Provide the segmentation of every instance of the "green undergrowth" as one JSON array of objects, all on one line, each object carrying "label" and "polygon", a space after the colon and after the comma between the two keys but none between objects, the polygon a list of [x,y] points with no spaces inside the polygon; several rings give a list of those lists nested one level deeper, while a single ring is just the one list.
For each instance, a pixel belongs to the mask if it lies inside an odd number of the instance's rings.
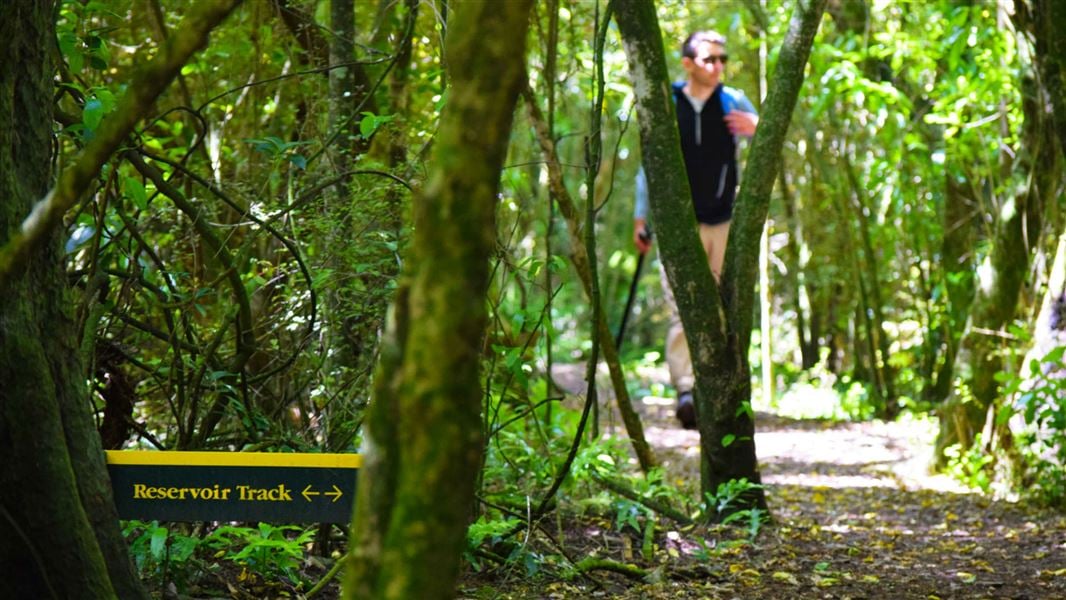
[{"label": "green undergrowth", "polygon": [[296,591],[308,589],[315,581],[303,570],[315,536],[315,529],[291,525],[277,525],[258,523],[255,527],[229,524],[213,526],[131,520],[123,523],[123,533],[129,545],[131,557],[143,580],[153,588],[164,589],[171,586],[178,592],[203,591],[230,577],[229,569],[237,583],[252,585],[258,582],[274,582]]},{"label": "green undergrowth", "polygon": [[[549,575],[569,580],[592,570],[611,570],[633,578],[647,578],[664,553],[663,532],[683,539],[686,556],[703,561],[734,544],[753,544],[768,516],[763,511],[739,507],[741,497],[756,485],[744,480],[728,482],[701,500],[694,480],[670,481],[661,467],[642,474],[630,454],[629,440],[590,434],[591,423],[586,422],[579,439],[581,412],[576,407],[528,410],[526,403],[497,402],[498,422],[509,424],[493,432],[488,444],[479,494],[480,515],[469,528],[464,556],[473,572],[529,577]],[[623,540],[632,546],[630,553],[640,564],[608,558],[609,549],[594,541],[600,537]],[[670,549],[673,555],[680,556],[677,548]]]}]

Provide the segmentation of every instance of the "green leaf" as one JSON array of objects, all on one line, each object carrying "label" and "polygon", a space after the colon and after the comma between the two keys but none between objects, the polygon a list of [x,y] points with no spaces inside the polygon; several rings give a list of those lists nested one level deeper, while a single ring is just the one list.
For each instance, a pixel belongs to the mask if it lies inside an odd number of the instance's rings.
[{"label": "green leaf", "polygon": [[746,414],[748,418],[754,419],[754,411],[750,402],[751,401],[743,401],[738,407],[735,412],[734,416],[739,417]]},{"label": "green leaf", "polygon": [[721,441],[722,447],[728,447],[736,440],[736,436],[733,434],[726,434]]},{"label": "green leaf", "polygon": [[[63,32],[57,36],[57,41],[62,54],[71,62],[72,70],[74,66],[73,62],[75,58],[80,60],[81,56],[80,51],[81,41],[73,32]],[[77,70],[80,70],[80,63]]]},{"label": "green leaf", "polygon": [[62,54],[66,58],[73,73],[78,73],[83,69],[85,56],[82,39],[72,32],[68,31],[58,35],[58,44]]},{"label": "green leaf", "polygon": [[996,424],[1000,426],[1005,425],[1009,421],[1011,417],[1014,413],[1013,407],[1009,405],[1004,405],[997,410],[996,417]]},{"label": "green leaf", "polygon": [[89,53],[90,63],[91,67],[98,70],[106,70],[110,65],[110,51],[106,42],[101,38],[97,36],[90,36],[86,41],[90,49]]},{"label": "green leaf", "polygon": [[369,138],[377,128],[376,119],[372,113],[364,113],[364,118],[360,120],[359,129],[360,127],[360,135],[364,138]]},{"label": "green leaf", "polygon": [[208,374],[208,379],[211,381],[217,381],[223,379],[232,375],[233,374],[227,371],[213,371]]},{"label": "green leaf", "polygon": [[727,516],[722,520],[722,524],[728,524],[742,519],[748,517],[750,510],[742,510],[732,513]]},{"label": "green leaf", "polygon": [[180,535],[175,537],[171,545],[170,556],[171,561],[180,563],[186,561],[194,552],[199,543],[199,539],[189,536]]},{"label": "green leaf", "polygon": [[393,120],[394,116],[390,115],[376,115],[370,112],[365,111],[359,125],[360,129],[360,135],[365,139],[370,137],[383,125]]},{"label": "green leaf", "polygon": [[280,153],[288,148],[288,144],[287,144],[280,138],[276,136],[268,136],[263,140],[272,146],[275,151],[274,154]]},{"label": "green leaf", "polygon": [[105,114],[110,112],[114,109],[116,102],[114,95],[109,89],[100,87],[94,88],[94,95],[100,102],[103,108]]},{"label": "green leaf", "polygon": [[537,556],[531,552],[526,552],[523,560],[527,576],[532,577],[538,573],[540,567],[540,563]]},{"label": "green leaf", "polygon": [[98,98],[92,98],[87,101],[83,109],[82,121],[86,128],[91,131],[95,131],[105,114],[103,104]]},{"label": "green leaf", "polygon": [[1042,362],[1045,363],[1049,363],[1055,365],[1062,363],[1064,354],[1066,354],[1066,346],[1058,346],[1043,357]]},{"label": "green leaf", "polygon": [[163,560],[166,548],[166,543],[168,532],[166,528],[158,526],[152,529],[150,545],[150,553],[154,560],[160,562]]},{"label": "green leaf", "polygon": [[256,151],[257,151],[272,157],[278,153],[277,145],[272,141],[278,138],[267,138],[265,139],[244,139],[246,143],[252,144]]},{"label": "green leaf", "polygon": [[130,177],[126,177],[123,182],[123,189],[126,195],[138,209],[143,210],[147,209],[148,201],[147,193],[144,186],[140,180]]}]

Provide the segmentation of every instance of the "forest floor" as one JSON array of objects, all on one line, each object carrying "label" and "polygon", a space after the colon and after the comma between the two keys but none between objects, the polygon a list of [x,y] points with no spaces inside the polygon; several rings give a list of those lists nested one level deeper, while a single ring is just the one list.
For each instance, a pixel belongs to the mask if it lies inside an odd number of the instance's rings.
[{"label": "forest floor", "polygon": [[[574,516],[561,520],[556,541],[576,559],[591,555],[640,567],[646,574],[643,578],[602,571],[560,578],[546,571],[532,579],[514,570],[466,574],[458,591],[461,598],[831,598],[836,599],[927,598],[996,598],[1027,599],[1066,598],[1066,515],[1016,503],[997,501],[964,490],[948,478],[927,473],[934,430],[919,422],[838,422],[788,419],[758,412],[756,446],[773,522],[760,527],[754,537],[743,527],[684,527],[660,518],[652,556],[642,555],[642,535],[631,527],[620,531],[609,517]],[[694,493],[699,481],[698,434],[678,427],[671,399],[634,399],[643,417],[646,435],[670,482]],[[626,437],[617,418],[608,413],[603,418],[604,433]],[[579,373],[556,375],[562,388],[580,389]]]}]

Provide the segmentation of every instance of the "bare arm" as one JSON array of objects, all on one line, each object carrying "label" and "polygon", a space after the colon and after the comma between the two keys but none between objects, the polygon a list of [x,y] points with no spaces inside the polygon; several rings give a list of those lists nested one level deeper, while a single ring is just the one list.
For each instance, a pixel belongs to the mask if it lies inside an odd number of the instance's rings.
[{"label": "bare arm", "polygon": [[727,126],[732,134],[748,137],[753,136],[759,121],[758,115],[754,113],[737,110],[733,110],[724,117]]},{"label": "bare arm", "polygon": [[646,254],[651,246],[651,237],[646,225],[646,219],[642,217],[634,217],[634,231],[633,238],[634,244],[640,254]]}]

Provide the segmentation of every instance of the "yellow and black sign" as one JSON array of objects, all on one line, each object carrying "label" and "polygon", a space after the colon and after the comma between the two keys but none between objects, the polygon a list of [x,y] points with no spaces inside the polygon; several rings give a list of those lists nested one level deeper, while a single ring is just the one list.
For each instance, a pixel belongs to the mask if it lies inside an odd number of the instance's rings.
[{"label": "yellow and black sign", "polygon": [[348,523],[351,519],[358,470],[362,456],[355,454],[300,454],[278,453],[123,451],[107,451],[107,460],[119,516],[125,519],[153,519],[167,521],[248,521]]}]

